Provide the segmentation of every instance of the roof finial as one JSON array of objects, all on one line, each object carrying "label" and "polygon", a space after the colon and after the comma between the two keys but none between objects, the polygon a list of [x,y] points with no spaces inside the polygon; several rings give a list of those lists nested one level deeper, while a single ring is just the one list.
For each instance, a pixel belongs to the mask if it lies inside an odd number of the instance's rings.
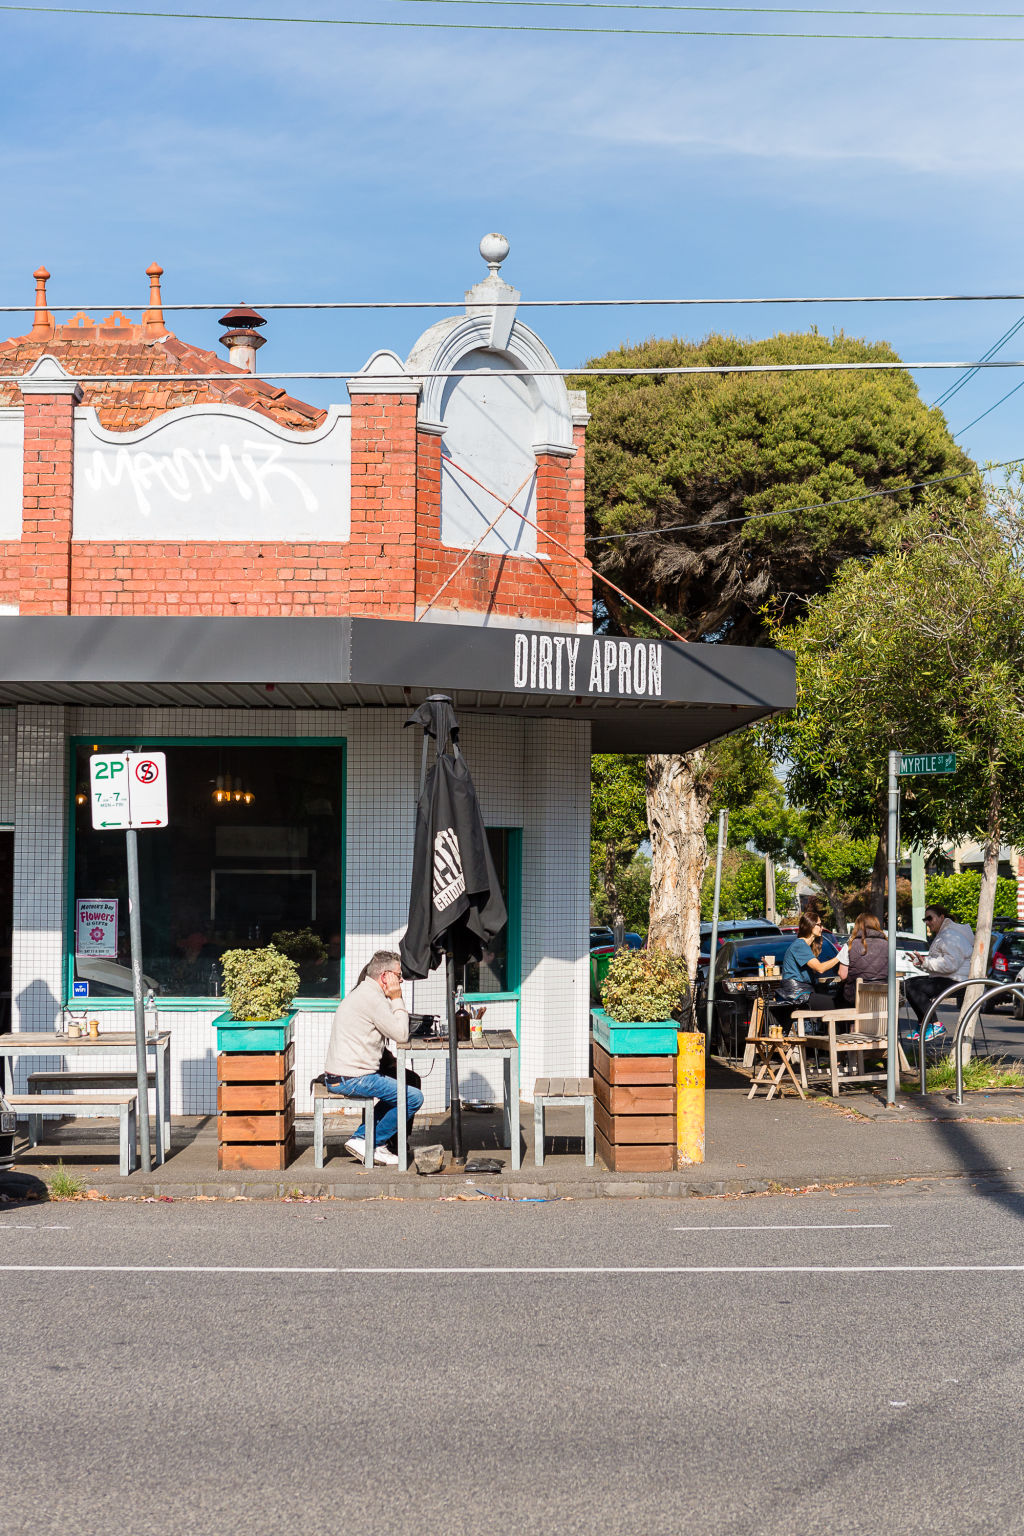
[{"label": "roof finial", "polygon": [[41,265],[33,274],[36,284],[34,319],[30,334],[39,339],[48,339],[53,337],[55,328],[53,317],[47,307],[46,283],[52,274]]},{"label": "roof finial", "polygon": [[510,247],[507,239],[499,233],[488,233],[482,239],[479,246],[480,254],[488,265],[492,276],[497,276],[500,267],[508,256]]},{"label": "roof finial", "polygon": [[155,261],[145,271],[150,280],[149,308],[143,313],[142,322],[144,327],[158,334],[164,331],[165,325],[162,307],[160,280],[163,274],[163,268]]}]

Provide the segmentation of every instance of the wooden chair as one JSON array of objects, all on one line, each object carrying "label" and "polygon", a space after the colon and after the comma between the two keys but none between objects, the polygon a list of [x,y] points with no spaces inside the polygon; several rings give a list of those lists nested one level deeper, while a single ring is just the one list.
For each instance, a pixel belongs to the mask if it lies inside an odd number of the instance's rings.
[{"label": "wooden chair", "polygon": [[[829,1055],[829,1074],[832,1096],[839,1096],[839,1056],[847,1057],[850,1069],[843,1074],[843,1082],[848,1083],[887,1082],[888,1022],[888,987],[886,982],[864,982],[858,978],[854,1007],[829,1010],[800,1010],[794,1012],[793,1019],[808,1048],[827,1048]],[[821,1022],[825,1027],[825,1033],[807,1033],[805,1027],[812,1020]],[[899,1067],[909,1069],[909,1065],[901,1044],[898,1040]],[[866,1057],[883,1057],[880,1065],[866,1070]]]}]

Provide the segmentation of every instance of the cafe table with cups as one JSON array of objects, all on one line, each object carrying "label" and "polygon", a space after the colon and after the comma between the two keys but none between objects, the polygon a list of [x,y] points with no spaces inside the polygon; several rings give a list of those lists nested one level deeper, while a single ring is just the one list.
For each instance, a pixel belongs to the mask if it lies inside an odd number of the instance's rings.
[{"label": "cafe table with cups", "polygon": [[[13,1099],[19,1118],[32,1118],[32,1098],[38,1097],[41,1105],[57,1096],[62,1110],[72,1119],[78,1113],[94,1115],[106,1094],[113,1116],[118,1111],[115,1101],[137,1088],[137,1058],[135,1030],[109,1030],[87,1012],[64,1011],[55,1031],[7,1031],[0,1033],[0,1054],[5,1098]],[[170,1088],[171,1084],[170,1031],[156,1028],[156,1013],[148,1014],[145,1047],[148,1079],[155,1093],[155,1166],[163,1163],[170,1149]],[[25,1093],[15,1093],[15,1063],[26,1068]]]}]

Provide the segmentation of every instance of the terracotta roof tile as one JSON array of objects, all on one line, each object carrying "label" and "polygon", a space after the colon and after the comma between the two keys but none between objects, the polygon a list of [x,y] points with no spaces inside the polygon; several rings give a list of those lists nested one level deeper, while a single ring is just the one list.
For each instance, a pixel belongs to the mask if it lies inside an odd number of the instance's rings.
[{"label": "terracotta roof tile", "polygon": [[324,421],[326,412],[286,394],[284,390],[244,373],[216,354],[180,340],[169,331],[155,337],[144,327],[117,313],[97,323],[79,314],[71,322],[56,327],[51,337],[24,335],[0,343],[0,406],[20,405],[22,398],[15,382],[3,382],[21,375],[43,354],[53,355],[74,378],[97,373],[202,375],[209,373],[238,374],[237,380],[185,379],[181,382],[83,383],[83,405],[96,407],[101,425],[110,430],[134,430],[169,410],[189,404],[230,403],[256,412],[292,430],[314,429]]}]

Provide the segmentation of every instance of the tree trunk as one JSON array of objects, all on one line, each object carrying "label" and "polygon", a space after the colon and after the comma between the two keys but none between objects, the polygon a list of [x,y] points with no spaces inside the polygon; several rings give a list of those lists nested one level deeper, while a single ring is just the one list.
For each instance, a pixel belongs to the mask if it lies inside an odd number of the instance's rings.
[{"label": "tree trunk", "polygon": [[696,976],[700,944],[700,903],[702,882],[708,865],[707,821],[714,778],[704,750],[687,754],[649,756],[646,761],[647,811],[652,853],[652,875],[648,941],[651,947],[665,950],[685,958],[691,986]]},{"label": "tree trunk", "polygon": [[803,867],[811,878],[820,888],[828,902],[831,913],[832,930],[844,939],[847,934],[847,923],[845,903],[841,888],[836,882],[824,877],[813,868],[806,855],[806,851],[801,844],[800,853]]},{"label": "tree trunk", "polygon": [[870,877],[870,892],[868,909],[878,920],[884,930],[887,925],[886,896],[887,892],[888,831],[887,816],[886,812],[875,854]]},{"label": "tree trunk", "polygon": [[[977,925],[969,972],[971,979],[983,979],[987,975],[998,874],[999,851],[1001,842],[1001,805],[997,794],[993,791],[990,807],[985,843]],[[979,1015],[975,1015],[965,1034],[961,1050],[962,1061],[965,1066],[970,1061]],[[982,994],[982,988],[968,987],[965,992],[960,1015]]]}]

